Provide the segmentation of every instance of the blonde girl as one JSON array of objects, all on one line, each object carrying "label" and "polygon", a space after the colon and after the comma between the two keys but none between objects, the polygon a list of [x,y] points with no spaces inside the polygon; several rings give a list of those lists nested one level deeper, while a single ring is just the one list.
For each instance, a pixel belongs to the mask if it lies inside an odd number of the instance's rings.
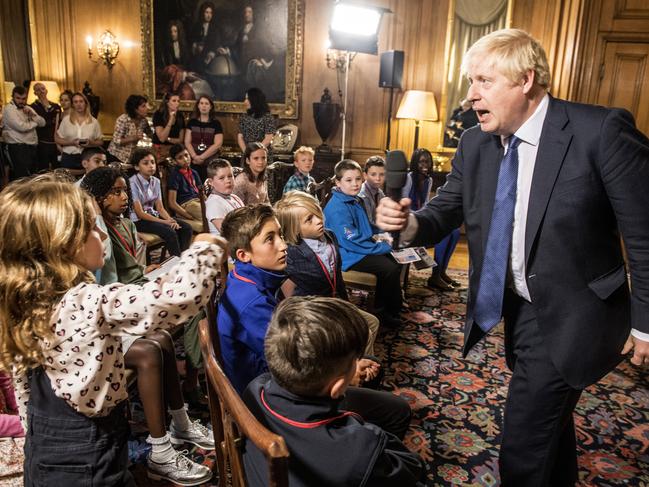
[{"label": "blonde girl", "polygon": [[[102,241],[106,236],[96,225],[96,216],[90,196],[74,185],[45,177],[12,183],[0,195],[0,322],[0,369],[13,372],[18,405],[26,432],[24,481],[26,486],[39,485],[44,475],[54,485],[134,485],[127,469],[127,448],[128,424],[124,416],[127,393],[124,374],[124,358],[121,347],[122,338],[180,324],[193,317],[209,298],[223,251],[220,241],[211,235],[201,235],[170,273],[141,286],[115,284],[103,287],[95,283],[91,272],[103,266],[104,252]],[[196,478],[204,482],[211,474],[206,467],[192,466]],[[187,466],[190,460],[175,452],[174,470]],[[171,468],[159,478],[171,478]]]}]

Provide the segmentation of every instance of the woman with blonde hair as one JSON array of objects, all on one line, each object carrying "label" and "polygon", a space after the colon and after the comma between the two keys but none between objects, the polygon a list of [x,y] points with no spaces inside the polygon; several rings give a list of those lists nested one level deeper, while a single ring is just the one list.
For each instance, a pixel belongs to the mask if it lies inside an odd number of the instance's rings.
[{"label": "woman with blonde hair", "polygon": [[79,170],[81,175],[84,171],[81,162],[81,153],[85,147],[100,147],[103,143],[103,139],[101,129],[97,120],[91,115],[89,103],[86,96],[79,92],[72,94],[72,107],[68,116],[62,119],[55,134],[55,141],[61,148],[62,153],[61,162],[61,167],[73,170]]},{"label": "woman with blonde hair", "polygon": [[[169,275],[142,285],[97,285],[91,273],[104,264],[103,233],[96,224],[96,214],[90,196],[81,189],[48,175],[10,184],[0,195],[0,317],[0,370],[12,371],[21,419],[26,430],[24,486],[41,485],[40,479],[45,473],[49,482],[64,481],[71,485],[134,485],[127,467],[127,443],[129,428],[125,415],[127,392],[121,338],[179,325],[192,318],[209,299],[223,252],[223,243],[211,235],[200,235]],[[155,477],[175,480],[178,472],[183,470],[184,485],[195,485],[209,480],[211,473],[207,467],[196,465],[172,448],[164,453],[171,459],[157,464]]]}]

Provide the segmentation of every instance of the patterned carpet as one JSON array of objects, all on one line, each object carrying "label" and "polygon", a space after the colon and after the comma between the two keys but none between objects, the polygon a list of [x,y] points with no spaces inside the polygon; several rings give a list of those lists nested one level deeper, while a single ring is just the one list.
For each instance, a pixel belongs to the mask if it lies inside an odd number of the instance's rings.
[{"label": "patterned carpet", "polygon": [[[411,311],[405,315],[408,323],[398,332],[387,331],[379,336],[377,352],[388,370],[383,384],[409,401],[414,413],[411,428],[406,438],[407,445],[422,456],[428,464],[428,485],[435,486],[457,485],[490,487],[499,485],[497,460],[504,404],[509,376],[504,357],[502,324],[465,359],[461,358],[462,335],[466,298],[466,272],[452,272],[452,276],[463,283],[463,288],[450,292],[436,292],[424,288],[426,271],[412,273],[407,296]],[[601,381],[585,391],[577,407],[575,419],[579,454],[579,486],[628,486],[649,487],[649,383],[646,370],[634,367],[627,360]]]},{"label": "patterned carpet", "polygon": [[[463,288],[450,292],[438,292],[425,289],[426,270],[412,273],[407,298],[412,311],[404,315],[406,323],[399,331],[381,331],[378,338],[376,350],[386,369],[385,386],[408,400],[413,408],[413,421],[406,439],[407,445],[422,456],[428,464],[427,486],[457,485],[490,487],[499,485],[497,461],[504,402],[509,376],[505,363],[501,325],[465,359],[461,359],[462,331],[466,297],[466,272],[451,272],[453,277],[463,283]],[[628,486],[649,487],[649,384],[646,371],[634,367],[627,361],[600,382],[585,391],[577,407],[576,421],[579,455],[579,486]],[[141,463],[133,468],[139,486],[167,484],[146,480],[146,470]],[[189,450],[192,458],[210,465],[214,460],[213,453],[194,448]],[[140,441],[145,437],[143,422],[135,402],[134,428]],[[361,297],[354,294],[353,301]]]}]

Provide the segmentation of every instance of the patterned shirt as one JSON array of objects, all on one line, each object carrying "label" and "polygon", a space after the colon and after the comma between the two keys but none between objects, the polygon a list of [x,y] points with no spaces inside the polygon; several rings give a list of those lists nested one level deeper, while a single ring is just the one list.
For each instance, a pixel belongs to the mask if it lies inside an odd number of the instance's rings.
[{"label": "patterned shirt", "polygon": [[233,193],[241,199],[245,205],[251,205],[263,203],[270,203],[268,192],[267,180],[265,180],[259,184],[250,181],[246,173],[242,171],[235,179]]},{"label": "patterned shirt", "polygon": [[286,193],[290,191],[295,191],[297,190],[306,192],[309,184],[311,183],[315,184],[315,179],[308,174],[304,174],[297,170],[288,180],[284,186],[283,193]]},{"label": "patterned shirt", "polygon": [[108,152],[119,159],[122,163],[129,163],[133,151],[137,145],[138,141],[134,141],[123,145],[121,143],[122,139],[135,136],[138,132],[142,132],[150,136],[152,135],[152,130],[145,118],[143,118],[138,121],[131,119],[127,114],[123,114],[118,117],[116,121],[112,140],[109,145]]},{"label": "patterned shirt", "polygon": [[[239,123],[239,131],[242,135],[246,145],[253,142],[262,142],[267,134],[274,134],[276,131],[276,126],[275,121],[271,114],[267,113],[258,118],[246,113],[241,116]],[[271,146],[269,146],[267,155],[269,164],[272,160]]]},{"label": "patterned shirt", "polygon": [[[95,283],[82,283],[67,291],[51,317],[52,338],[40,341],[45,361],[42,365],[51,382],[54,393],[76,411],[87,416],[106,416],[117,405],[129,397],[125,380],[125,366],[122,348],[122,338],[180,325],[194,317],[211,296],[219,265],[224,255],[221,247],[205,242],[197,242],[181,255],[179,263],[167,273],[143,285],[126,285],[117,283],[103,287]],[[19,375],[14,372],[14,381],[20,413],[24,423],[29,395],[29,382],[26,374]]]},{"label": "patterned shirt", "polygon": [[[159,215],[155,207],[157,200],[161,199],[161,191],[160,180],[152,175],[148,181],[138,173],[129,178],[133,201],[139,201],[144,211],[154,216],[158,217]],[[134,210],[130,213],[130,220],[134,222],[140,220]]]}]

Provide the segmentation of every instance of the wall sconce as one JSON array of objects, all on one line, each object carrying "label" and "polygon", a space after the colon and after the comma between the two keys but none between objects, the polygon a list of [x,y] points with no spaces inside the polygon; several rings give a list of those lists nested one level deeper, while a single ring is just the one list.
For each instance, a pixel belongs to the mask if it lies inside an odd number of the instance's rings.
[{"label": "wall sconce", "polygon": [[119,44],[116,40],[116,37],[107,29],[99,38],[96,45],[97,55],[99,60],[93,60],[92,43],[93,40],[91,36],[86,36],[86,41],[88,48],[88,55],[90,60],[97,63],[101,62],[106,65],[108,69],[111,69],[114,64],[119,52]]}]

